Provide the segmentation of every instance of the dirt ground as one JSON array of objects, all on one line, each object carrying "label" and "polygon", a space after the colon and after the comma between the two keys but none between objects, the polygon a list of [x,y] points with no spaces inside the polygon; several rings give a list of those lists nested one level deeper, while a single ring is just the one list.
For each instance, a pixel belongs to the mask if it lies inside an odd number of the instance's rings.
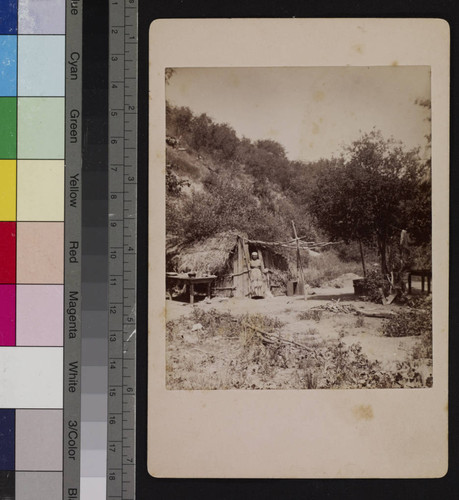
[{"label": "dirt ground", "polygon": [[[312,319],[302,319],[310,309],[337,303],[345,309],[347,305],[359,311],[375,313],[392,311],[397,312],[403,307],[395,304],[385,306],[359,300],[355,297],[352,282],[357,276],[349,273],[337,279],[329,287],[309,289],[307,297],[299,296],[280,296],[263,299],[215,298],[198,302],[193,305],[173,300],[167,300],[167,321],[176,321],[190,316],[194,307],[206,311],[228,312],[235,316],[247,313],[264,315],[283,323],[279,333],[282,337],[312,347],[340,341],[348,346],[358,343],[361,347],[361,352],[371,361],[379,361],[382,370],[393,371],[400,367],[401,363],[412,360],[412,350],[419,341],[419,337],[387,337],[382,335],[381,328],[385,319],[361,316],[347,312],[334,312],[326,310],[322,312],[319,321]],[[167,379],[169,388],[208,388],[208,378],[223,377],[235,378],[230,368],[241,349],[238,339],[222,336],[208,336],[201,325],[189,321],[183,323],[183,328],[167,341]],[[285,385],[289,388],[288,379],[296,375],[287,366],[283,369],[276,369],[274,373],[258,374],[259,367],[247,366],[247,371],[253,376],[255,388],[278,388]],[[426,365],[418,368],[424,379],[430,375],[431,367]],[[229,380],[220,384],[232,384],[238,386],[238,380]],[[294,383],[292,388],[297,388],[298,384]],[[247,387],[247,378],[243,383]]]}]

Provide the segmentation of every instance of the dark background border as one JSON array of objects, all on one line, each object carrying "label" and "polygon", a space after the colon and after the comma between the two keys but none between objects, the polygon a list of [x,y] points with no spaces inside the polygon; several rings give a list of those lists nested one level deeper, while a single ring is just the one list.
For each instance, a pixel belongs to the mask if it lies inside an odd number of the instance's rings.
[{"label": "dark background border", "polygon": [[457,143],[454,139],[458,128],[456,112],[458,100],[454,92],[457,75],[455,62],[459,54],[457,32],[459,27],[457,2],[453,0],[435,1],[416,1],[410,0],[377,2],[349,1],[288,1],[233,0],[224,2],[193,0],[139,0],[139,221],[137,354],[138,358],[137,403],[137,500],[146,500],[150,498],[167,499],[211,498],[216,500],[253,498],[274,499],[323,499],[342,498],[423,500],[438,499],[446,500],[459,498],[458,435],[457,431],[458,413],[457,395],[458,379],[454,361],[458,356],[458,341],[454,334],[458,329],[457,316],[452,313],[459,307],[459,295],[450,289],[450,357],[449,416],[450,426],[449,449],[449,473],[442,479],[396,480],[379,479],[369,480],[288,480],[276,479],[270,480],[252,479],[248,480],[182,479],[157,479],[149,476],[146,465],[147,455],[147,331],[148,209],[148,35],[150,23],[157,18],[250,18],[289,17],[305,18],[324,17],[411,17],[442,18],[449,22],[451,30],[451,80],[452,84],[451,103],[451,157],[450,266],[450,282],[455,283],[458,276],[457,264],[452,258],[458,250],[458,235],[452,229],[458,226],[459,216],[456,209],[458,200],[457,190],[459,177],[455,164],[458,150]]}]

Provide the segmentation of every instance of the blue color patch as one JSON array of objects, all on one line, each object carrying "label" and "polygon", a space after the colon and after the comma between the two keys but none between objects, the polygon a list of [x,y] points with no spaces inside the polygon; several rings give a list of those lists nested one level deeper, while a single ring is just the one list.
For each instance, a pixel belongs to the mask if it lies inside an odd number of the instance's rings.
[{"label": "blue color patch", "polygon": [[0,35],[0,96],[8,96],[6,97],[16,96],[17,82],[17,35]]},{"label": "blue color patch", "polygon": [[0,470],[15,470],[15,410],[11,409],[0,409]]},{"label": "blue color patch", "polygon": [[17,0],[0,0],[0,34],[12,35],[17,34],[17,29],[18,9]]}]

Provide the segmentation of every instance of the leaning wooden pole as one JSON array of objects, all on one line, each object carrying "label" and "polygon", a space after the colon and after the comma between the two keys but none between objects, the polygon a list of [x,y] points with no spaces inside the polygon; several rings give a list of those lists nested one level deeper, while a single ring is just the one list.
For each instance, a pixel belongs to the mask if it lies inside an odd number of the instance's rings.
[{"label": "leaning wooden pole", "polygon": [[301,260],[299,239],[297,233],[294,221],[292,220],[292,224],[297,250],[297,269],[298,285],[302,284],[304,293],[305,301],[307,297],[307,295],[305,286],[305,282],[302,264]]},{"label": "leaning wooden pole", "polygon": [[361,240],[359,238],[359,244],[361,259],[363,270],[364,279],[366,276],[366,269],[364,257],[363,248]]}]

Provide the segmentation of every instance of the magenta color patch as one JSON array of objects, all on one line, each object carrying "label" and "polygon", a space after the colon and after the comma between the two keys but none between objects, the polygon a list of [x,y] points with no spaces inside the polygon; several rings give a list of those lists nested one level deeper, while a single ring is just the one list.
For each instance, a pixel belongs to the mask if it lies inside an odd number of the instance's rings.
[{"label": "magenta color patch", "polygon": [[17,334],[16,344],[20,346],[63,346],[63,285],[17,285],[17,314],[16,318]]},{"label": "magenta color patch", "polygon": [[0,346],[15,346],[15,285],[0,285]]}]

